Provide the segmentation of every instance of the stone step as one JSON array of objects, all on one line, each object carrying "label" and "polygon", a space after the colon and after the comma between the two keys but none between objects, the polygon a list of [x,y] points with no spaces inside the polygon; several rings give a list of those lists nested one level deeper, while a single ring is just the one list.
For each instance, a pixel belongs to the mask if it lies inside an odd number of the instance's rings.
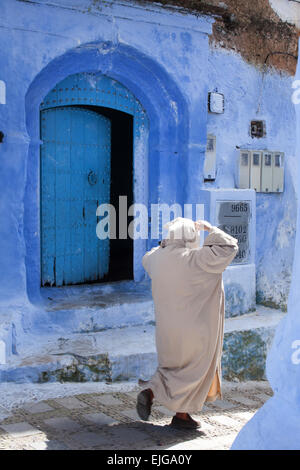
[{"label": "stone step", "polygon": [[[75,382],[96,381],[103,381],[110,382],[148,378],[154,373],[157,363],[155,344],[155,327],[151,325],[139,325],[120,328],[112,328],[104,331],[91,333],[77,333],[61,336],[56,335],[46,336],[28,336],[18,355],[12,356],[7,364],[0,366],[0,382],[36,382],[71,381]],[[222,365],[223,369],[223,377],[228,380],[257,380],[265,378],[265,365],[266,355],[272,341],[277,324],[284,316],[283,312],[265,307],[257,306],[256,312],[225,320],[225,327],[224,344]]]},{"label": "stone step", "polygon": [[[57,287],[42,287],[41,292],[41,301],[33,314],[29,316],[28,330],[40,334],[63,334],[100,332],[110,328],[118,328],[128,326],[134,326],[146,324],[154,324],[154,307],[152,299],[150,279],[138,283],[133,281],[121,281],[110,283],[102,283]],[[245,267],[235,267],[224,272],[224,282],[226,294],[226,318],[234,317],[255,310],[255,304],[251,299],[255,297],[248,283],[246,289],[237,289],[237,278],[245,283]],[[251,291],[251,295],[246,294],[247,289]]]},{"label": "stone step", "polygon": [[141,370],[151,374],[156,365],[154,326],[150,325],[108,329],[102,332],[90,333],[80,333],[62,336],[41,336],[37,337],[33,335],[27,337],[26,344],[16,357],[12,359],[5,365],[0,366],[0,382],[30,382],[71,381],[77,382],[86,381],[110,381],[129,380],[138,377]]},{"label": "stone step", "polygon": [[43,301],[39,308],[37,308],[29,326],[32,332],[48,334],[63,334],[99,332],[112,328],[116,328],[146,324],[153,324],[154,318],[154,310],[151,292],[151,286],[149,280],[138,283],[131,281],[118,281],[120,282],[85,285],[79,285],[59,287],[42,288],[41,293]]}]

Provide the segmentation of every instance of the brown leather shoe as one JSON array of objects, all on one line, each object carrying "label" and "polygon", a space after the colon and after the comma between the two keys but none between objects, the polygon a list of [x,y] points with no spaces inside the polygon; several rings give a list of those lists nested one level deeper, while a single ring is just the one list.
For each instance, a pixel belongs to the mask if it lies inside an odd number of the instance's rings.
[{"label": "brown leather shoe", "polygon": [[175,415],[172,419],[170,426],[176,429],[183,430],[183,429],[190,430],[197,429],[201,428],[201,423],[192,419],[189,415],[189,420],[179,418]]},{"label": "brown leather shoe", "polygon": [[137,399],[136,409],[139,416],[142,420],[147,421],[151,413],[152,401],[151,392],[148,390],[143,390],[138,394]]}]

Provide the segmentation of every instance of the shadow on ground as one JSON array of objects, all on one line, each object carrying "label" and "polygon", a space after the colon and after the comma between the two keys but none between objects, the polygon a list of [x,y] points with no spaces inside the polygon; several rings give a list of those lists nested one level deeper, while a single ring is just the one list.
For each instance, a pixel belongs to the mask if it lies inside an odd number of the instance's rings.
[{"label": "shadow on ground", "polygon": [[243,426],[272,394],[267,382],[258,382],[253,385],[228,384],[223,400],[206,405],[200,414],[191,416],[201,422],[201,430],[176,430],[170,426],[173,413],[157,403],[152,406],[151,420],[145,422],[139,420],[135,409],[137,390],[129,392],[85,393],[26,403],[12,410],[8,416],[0,421],[0,449],[5,450],[72,450],[97,449],[101,450],[182,449],[229,449],[237,434]]}]

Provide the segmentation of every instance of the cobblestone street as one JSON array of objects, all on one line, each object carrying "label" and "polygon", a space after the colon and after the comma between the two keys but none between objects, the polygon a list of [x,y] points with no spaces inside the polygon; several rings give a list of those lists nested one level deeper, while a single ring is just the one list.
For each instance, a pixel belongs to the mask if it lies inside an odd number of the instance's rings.
[{"label": "cobblestone street", "polygon": [[[11,409],[6,417],[0,421],[0,450],[45,450],[110,449],[114,450],[131,449],[151,449],[186,450],[199,449],[208,450],[229,449],[238,432],[272,394],[267,381],[257,382],[233,383],[224,382],[223,387],[224,399],[205,406],[197,418],[201,421],[202,427],[200,431],[177,431],[169,427],[171,412],[154,401],[151,418],[148,422],[140,421],[135,411],[136,396],[139,389],[135,387],[129,391],[119,391],[114,384],[114,391],[102,393],[78,393],[68,396],[26,403]],[[1,404],[0,411],[5,411]]]}]

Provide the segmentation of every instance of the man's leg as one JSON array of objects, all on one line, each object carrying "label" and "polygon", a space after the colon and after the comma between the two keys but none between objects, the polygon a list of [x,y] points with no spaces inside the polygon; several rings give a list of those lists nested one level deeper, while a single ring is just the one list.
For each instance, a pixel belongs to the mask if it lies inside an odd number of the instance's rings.
[{"label": "man's leg", "polygon": [[136,409],[138,414],[140,418],[146,421],[147,421],[151,413],[151,409],[154,397],[153,391],[149,388],[144,390],[143,390],[138,394],[137,399]]},{"label": "man's leg", "polygon": [[176,415],[176,417],[180,419],[189,420],[189,416],[188,413],[183,413],[177,412]]}]

